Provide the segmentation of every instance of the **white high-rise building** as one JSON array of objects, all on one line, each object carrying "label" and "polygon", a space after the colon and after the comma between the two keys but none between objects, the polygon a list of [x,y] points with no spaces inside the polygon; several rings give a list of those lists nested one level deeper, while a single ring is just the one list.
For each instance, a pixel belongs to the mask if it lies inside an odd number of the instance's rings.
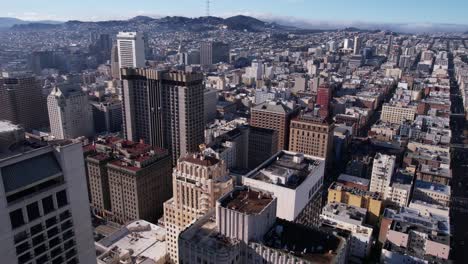
[{"label": "white high-rise building", "polygon": [[48,97],[47,101],[51,131],[51,135],[57,139],[72,139],[83,136],[88,137],[93,136],[94,132],[94,128],[92,111],[87,96],[78,85],[66,84],[59,87],[54,87]]},{"label": "white high-rise building", "polygon": [[246,73],[248,78],[254,78],[257,82],[257,80],[261,80],[263,79],[264,71],[264,65],[262,61],[253,60],[251,64],[251,67],[247,68]]},{"label": "white high-rise building", "polygon": [[143,34],[136,32],[119,32],[117,36],[117,43],[119,63],[119,68],[140,68],[145,66],[145,47]]},{"label": "white high-rise building", "polygon": [[370,190],[372,192],[376,192],[380,193],[385,200],[388,193],[387,190],[390,186],[393,173],[395,169],[396,157],[394,156],[377,153],[374,159],[372,173],[371,177]]},{"label": "white high-rise building", "polygon": [[83,151],[80,143],[62,143],[33,149],[24,145],[20,146],[14,151],[0,153],[0,247],[1,263],[65,263],[69,264],[82,263],[96,263],[96,258],[88,197]]},{"label": "white high-rise building", "polygon": [[351,47],[351,43],[352,43],[350,39],[346,38],[345,38],[343,42],[343,49],[346,50],[350,49]]}]

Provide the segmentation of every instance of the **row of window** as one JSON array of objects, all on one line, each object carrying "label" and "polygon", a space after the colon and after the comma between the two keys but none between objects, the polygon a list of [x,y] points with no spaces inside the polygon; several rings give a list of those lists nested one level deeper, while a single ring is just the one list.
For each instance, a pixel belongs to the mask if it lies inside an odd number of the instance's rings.
[{"label": "row of window", "polygon": [[[68,205],[68,200],[67,195],[65,190],[61,190],[55,194],[56,200],[56,205],[52,195],[44,198],[41,201],[42,207],[42,211],[41,213],[39,202],[34,202],[26,206],[26,208],[20,208],[10,212],[10,218],[12,229],[18,228],[41,217],[50,213],[61,207]],[[23,213],[23,209],[26,209],[26,214]],[[24,217],[27,216],[27,218]]]}]

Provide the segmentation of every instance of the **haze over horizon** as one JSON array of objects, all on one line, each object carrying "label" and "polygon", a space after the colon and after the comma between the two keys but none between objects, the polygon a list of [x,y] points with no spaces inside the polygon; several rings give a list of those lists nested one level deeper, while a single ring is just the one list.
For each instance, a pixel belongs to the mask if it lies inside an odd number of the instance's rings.
[{"label": "haze over horizon", "polygon": [[[358,1],[330,1],[323,3],[301,0],[276,0],[272,2],[263,0],[254,1],[240,0],[235,2],[224,0],[211,0],[210,16],[227,17],[240,14],[255,17],[268,22],[275,22],[287,25],[309,28],[322,28],[326,29],[352,26],[367,29],[379,28],[383,29],[398,30],[403,32],[420,31],[468,31],[468,20],[463,11],[468,9],[468,2],[456,0],[445,1],[444,5],[440,7],[440,2],[433,0],[426,1],[423,6],[420,2],[398,0],[386,2],[368,0]],[[174,16],[198,17],[206,15],[206,0],[180,0],[176,3],[163,0],[143,0],[138,2],[117,0],[118,1],[103,0],[98,2],[87,0],[73,2],[69,1],[50,0],[50,1],[41,0],[35,1],[19,0],[3,4],[0,17],[12,17],[28,21],[51,20],[61,21],[76,20],[86,21],[117,20],[126,19],[140,15],[153,17]]]}]

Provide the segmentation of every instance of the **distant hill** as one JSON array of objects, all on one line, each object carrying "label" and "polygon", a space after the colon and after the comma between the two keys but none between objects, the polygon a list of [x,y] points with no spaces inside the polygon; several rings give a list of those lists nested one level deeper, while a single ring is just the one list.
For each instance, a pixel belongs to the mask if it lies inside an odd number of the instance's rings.
[{"label": "distant hill", "polygon": [[227,18],[214,17],[210,16],[206,17],[191,18],[179,16],[170,16],[159,18],[153,18],[146,16],[139,16],[126,20],[112,20],[106,21],[86,22],[74,20],[59,24],[55,23],[49,23],[41,22],[31,23],[20,20],[11,21],[9,24],[13,30],[32,30],[56,28],[71,29],[89,29],[110,28],[114,27],[119,29],[124,28],[129,30],[152,29],[173,31],[182,30],[198,32],[222,28],[226,28],[230,30],[235,30],[255,32],[259,32],[271,29],[280,30],[294,30],[294,27],[287,27],[274,23],[268,23],[252,17],[239,15]]},{"label": "distant hill", "polygon": [[14,26],[15,25],[21,25],[33,23],[34,24],[38,23],[41,24],[60,24],[63,22],[46,20],[42,21],[27,21],[15,18],[7,17],[0,17],[0,28],[9,28]]}]

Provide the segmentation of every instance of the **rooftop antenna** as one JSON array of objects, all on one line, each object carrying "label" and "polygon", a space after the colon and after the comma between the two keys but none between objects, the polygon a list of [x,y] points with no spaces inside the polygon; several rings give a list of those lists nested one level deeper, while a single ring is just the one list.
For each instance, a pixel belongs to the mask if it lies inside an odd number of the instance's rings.
[{"label": "rooftop antenna", "polygon": [[210,15],[210,8],[211,0],[206,0],[206,16],[209,17]]}]

